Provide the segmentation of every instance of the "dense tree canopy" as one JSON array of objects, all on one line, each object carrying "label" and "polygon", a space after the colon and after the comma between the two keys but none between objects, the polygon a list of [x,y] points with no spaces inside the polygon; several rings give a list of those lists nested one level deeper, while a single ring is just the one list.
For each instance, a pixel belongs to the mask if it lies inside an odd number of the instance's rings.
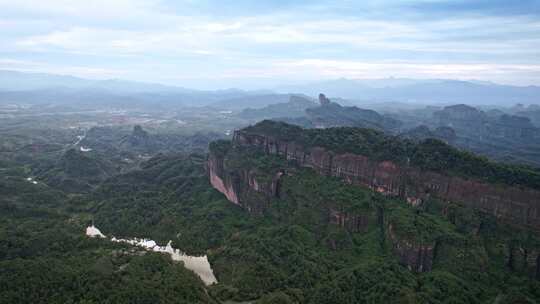
[{"label": "dense tree canopy", "polygon": [[306,129],[280,122],[266,120],[243,130],[249,133],[264,134],[285,141],[294,141],[307,147],[320,146],[339,153],[349,152],[366,156],[376,160],[391,160],[404,165],[409,165],[446,174],[453,174],[468,178],[476,178],[491,182],[523,186],[540,189],[540,171],[531,167],[497,163],[469,152],[460,150],[436,139],[427,139],[419,143],[393,136],[386,135],[382,132],[371,129],[344,127],[321,129]]}]

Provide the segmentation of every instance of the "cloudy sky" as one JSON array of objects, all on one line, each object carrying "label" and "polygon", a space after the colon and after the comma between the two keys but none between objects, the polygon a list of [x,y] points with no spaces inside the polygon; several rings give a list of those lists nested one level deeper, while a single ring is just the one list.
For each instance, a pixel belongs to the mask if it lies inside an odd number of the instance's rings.
[{"label": "cloudy sky", "polygon": [[393,77],[475,79],[522,85],[540,85],[540,0],[474,0],[452,1],[430,0],[400,1],[386,0],[334,1],[161,0],[0,0],[0,69],[68,74],[93,78],[117,78],[164,83],[196,88],[253,87],[269,87],[279,84],[341,78],[370,78]]}]

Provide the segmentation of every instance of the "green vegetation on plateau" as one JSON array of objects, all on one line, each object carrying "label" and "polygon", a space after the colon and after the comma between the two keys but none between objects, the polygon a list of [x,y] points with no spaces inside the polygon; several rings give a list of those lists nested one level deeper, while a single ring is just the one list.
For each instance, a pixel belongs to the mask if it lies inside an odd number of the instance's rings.
[{"label": "green vegetation on plateau", "polygon": [[284,141],[293,141],[308,147],[320,146],[338,153],[348,152],[363,155],[376,160],[390,160],[403,165],[407,164],[421,168],[447,174],[453,174],[468,178],[472,177],[496,183],[524,186],[540,190],[540,171],[531,167],[514,165],[493,162],[484,157],[478,156],[466,151],[462,151],[436,139],[427,139],[419,143],[384,134],[384,133],[371,129],[344,127],[321,129],[304,129],[300,127],[280,122],[265,120],[257,124],[244,129],[247,133],[265,134]]}]

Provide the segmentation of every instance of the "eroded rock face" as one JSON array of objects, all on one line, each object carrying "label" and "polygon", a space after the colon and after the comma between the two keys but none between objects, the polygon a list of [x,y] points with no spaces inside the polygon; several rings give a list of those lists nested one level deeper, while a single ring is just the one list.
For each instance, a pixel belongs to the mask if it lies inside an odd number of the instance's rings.
[{"label": "eroded rock face", "polygon": [[258,180],[256,172],[246,169],[230,171],[224,166],[225,158],[210,153],[207,163],[207,169],[211,185],[226,196],[228,200],[246,209],[252,213],[261,214],[266,208],[270,199],[279,196],[279,182],[283,172],[277,172],[270,181],[262,181]]},{"label": "eroded rock face", "polygon": [[486,129],[487,117],[485,113],[473,107],[462,104],[447,106],[443,110],[435,112],[434,116],[439,125],[451,127],[457,130],[465,130],[468,132],[478,134],[485,133]]},{"label": "eroded rock face", "polygon": [[434,117],[440,126],[445,126],[454,128],[460,133],[479,136],[482,137],[519,139],[524,140],[529,140],[537,138],[539,129],[526,117],[505,114],[501,112],[495,112],[491,111],[487,113],[470,106],[461,104],[446,107],[442,110],[434,113]]},{"label": "eroded rock face", "polygon": [[501,116],[496,120],[490,124],[488,128],[490,133],[490,135],[494,136],[510,138],[530,139],[534,139],[538,132],[538,130],[531,122],[529,118],[505,114]]},{"label": "eroded rock face", "polygon": [[363,232],[367,230],[369,225],[372,220],[368,214],[357,214],[344,212],[340,211],[330,208],[329,211],[329,222],[340,227],[345,229],[351,232]]},{"label": "eroded rock face", "polygon": [[329,104],[330,104],[330,100],[323,94],[321,92],[318,97],[320,105],[323,106]]},{"label": "eroded rock face", "polygon": [[536,259],[536,273],[535,273],[537,281],[538,280],[540,280],[540,254],[539,254]]},{"label": "eroded rock face", "polygon": [[240,205],[240,201],[238,197],[237,190],[233,186],[232,180],[224,175],[223,160],[218,158],[217,156],[210,154],[207,164],[208,168],[208,172],[211,185],[217,190],[224,194],[228,200],[236,204]]},{"label": "eroded rock face", "polygon": [[[491,184],[474,180],[468,180],[410,167],[400,166],[390,161],[374,161],[362,155],[347,153],[336,153],[320,147],[307,148],[293,141],[281,141],[269,136],[238,131],[234,133],[233,146],[257,147],[269,154],[280,155],[300,166],[312,168],[321,175],[339,177],[349,184],[366,186],[385,195],[401,197],[414,206],[420,205],[431,196],[437,197],[445,201],[454,201],[489,213],[506,222],[518,225],[531,227],[540,230],[539,192],[535,190]],[[217,156],[211,153],[208,162],[210,182],[232,202],[241,206],[252,213],[259,214],[267,207],[271,199],[280,195],[279,187],[282,171],[275,173],[270,179],[268,174],[262,178],[250,168],[238,169],[225,168],[225,156]],[[389,223],[380,223],[394,254],[401,264],[416,272],[423,272],[432,270],[436,245],[435,241],[419,241],[413,236],[403,236]],[[328,222],[354,233],[366,232],[373,223],[379,223],[377,213],[347,212],[328,203]],[[516,270],[528,273],[533,277],[540,278],[540,253],[537,248],[513,248],[508,253],[508,264]],[[341,246],[330,239],[331,248],[336,250]]]},{"label": "eroded rock face", "polygon": [[397,236],[391,224],[387,227],[387,235],[391,241],[393,253],[398,259],[401,264],[416,272],[426,272],[432,270],[434,255],[434,250],[435,244],[417,244],[414,242]]},{"label": "eroded rock face", "polygon": [[348,153],[338,154],[320,147],[306,148],[294,142],[281,141],[271,137],[258,134],[251,134],[244,131],[236,131],[233,140],[234,145],[258,146],[267,153],[285,156],[289,160],[294,160],[301,166],[310,167],[316,170],[319,174],[340,177],[349,184],[366,186],[385,195],[398,196],[416,204],[420,203],[431,196],[447,201],[453,201],[462,203],[467,206],[479,209],[509,223],[531,227],[540,231],[540,192],[536,190],[484,183],[480,181],[448,176],[411,167],[402,167],[390,161],[377,162],[364,156]]},{"label": "eroded rock face", "polygon": [[540,249],[536,248],[528,248],[527,246],[515,245],[509,245],[507,248],[506,262],[509,269],[527,274],[530,277],[535,278],[540,280]]}]

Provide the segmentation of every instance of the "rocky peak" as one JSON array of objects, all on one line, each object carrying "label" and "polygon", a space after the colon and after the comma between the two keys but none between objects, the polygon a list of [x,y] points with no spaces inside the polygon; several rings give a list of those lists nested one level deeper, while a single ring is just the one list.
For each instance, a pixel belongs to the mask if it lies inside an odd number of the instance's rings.
[{"label": "rocky peak", "polygon": [[132,132],[132,136],[135,137],[142,138],[146,138],[148,137],[148,133],[144,130],[143,129],[140,125],[135,125]]},{"label": "rocky peak", "polygon": [[319,104],[320,102],[321,106],[329,105],[332,102],[322,93],[320,93],[318,98],[319,100]]},{"label": "rocky peak", "polygon": [[152,146],[152,142],[153,140],[152,136],[139,125],[135,125],[131,134],[123,138],[121,142],[123,145],[127,145],[129,148],[146,149]]}]

